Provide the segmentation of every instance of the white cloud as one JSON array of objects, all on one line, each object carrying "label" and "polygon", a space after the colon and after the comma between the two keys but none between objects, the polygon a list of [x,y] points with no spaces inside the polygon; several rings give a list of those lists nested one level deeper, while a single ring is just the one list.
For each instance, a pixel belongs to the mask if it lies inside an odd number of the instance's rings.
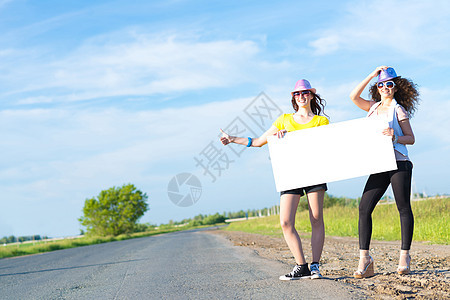
[{"label": "white cloud", "polygon": [[4,7],[6,5],[11,2],[13,2],[13,0],[0,0],[0,8]]},{"label": "white cloud", "polygon": [[326,35],[315,40],[310,43],[310,46],[314,48],[315,50],[315,54],[318,55],[324,55],[332,53],[336,51],[340,48],[340,37],[337,35],[333,33],[329,34],[331,35]]},{"label": "white cloud", "polygon": [[[39,52],[31,57],[31,62],[27,58],[29,53],[23,50],[19,53],[7,51],[2,54],[8,59],[2,64],[10,73],[3,76],[4,80],[14,88],[4,86],[3,95],[18,94],[21,99],[16,103],[25,104],[55,101],[73,101],[104,97],[152,95],[210,88],[231,86],[254,80],[252,76],[248,76],[250,69],[253,73],[256,68],[267,68],[267,62],[257,60],[259,46],[251,40],[238,41],[226,40],[201,41],[194,37],[185,37],[181,34],[168,36],[163,34],[150,35],[129,29],[104,36],[93,37],[87,40],[75,50],[57,59],[47,57]],[[43,56],[37,60],[36,56]],[[15,61],[16,65],[12,68]]]},{"label": "white cloud", "polygon": [[450,3],[444,0],[426,1],[412,1],[400,0],[396,1],[383,0],[374,2],[351,1],[345,6],[346,12],[342,17],[333,22],[327,28],[314,32],[318,37],[310,43],[316,55],[327,55],[339,51],[371,51],[377,48],[376,52],[394,51],[412,57],[432,61],[440,60],[439,63],[449,64],[448,50],[450,37],[448,29],[450,25]]}]

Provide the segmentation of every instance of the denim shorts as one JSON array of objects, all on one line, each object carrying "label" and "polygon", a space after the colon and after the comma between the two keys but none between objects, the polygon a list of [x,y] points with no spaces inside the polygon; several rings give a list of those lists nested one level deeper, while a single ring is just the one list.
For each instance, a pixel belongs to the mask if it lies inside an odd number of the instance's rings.
[{"label": "denim shorts", "polygon": [[283,191],[280,192],[280,196],[284,194],[291,194],[298,195],[302,196],[311,192],[315,192],[318,191],[323,190],[327,191],[327,187],[326,183],[322,183],[324,184],[313,185],[311,186],[294,189]]}]

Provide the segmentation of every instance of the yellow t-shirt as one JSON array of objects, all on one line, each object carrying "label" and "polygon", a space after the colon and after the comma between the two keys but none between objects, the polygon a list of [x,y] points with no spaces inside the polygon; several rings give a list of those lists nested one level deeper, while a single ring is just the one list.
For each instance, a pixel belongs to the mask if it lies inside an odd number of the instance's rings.
[{"label": "yellow t-shirt", "polygon": [[276,127],[280,130],[285,129],[289,132],[308,128],[316,127],[329,124],[329,121],[327,117],[315,115],[310,122],[309,122],[305,124],[300,124],[295,121],[293,117],[293,114],[284,114],[277,118],[273,124]]}]

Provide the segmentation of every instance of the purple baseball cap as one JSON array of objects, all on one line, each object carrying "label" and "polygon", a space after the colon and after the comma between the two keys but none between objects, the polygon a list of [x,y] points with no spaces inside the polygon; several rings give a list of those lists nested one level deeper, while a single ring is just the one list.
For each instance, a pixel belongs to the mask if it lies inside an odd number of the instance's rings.
[{"label": "purple baseball cap", "polygon": [[293,93],[298,91],[309,90],[316,94],[316,89],[311,87],[311,85],[308,80],[302,79],[297,81],[294,89],[291,93],[292,96],[293,94]]},{"label": "purple baseball cap", "polygon": [[392,79],[398,77],[395,71],[392,67],[388,67],[388,68],[381,70],[378,76],[378,80],[377,83],[380,82]]}]

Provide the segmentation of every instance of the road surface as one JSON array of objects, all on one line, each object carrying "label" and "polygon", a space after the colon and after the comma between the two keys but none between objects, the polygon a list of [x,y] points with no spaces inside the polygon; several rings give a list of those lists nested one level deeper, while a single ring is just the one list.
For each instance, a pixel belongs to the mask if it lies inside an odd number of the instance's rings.
[{"label": "road surface", "polygon": [[332,280],[316,280],[304,279],[290,282],[280,281],[277,277],[290,271],[285,264],[262,258],[248,248],[232,246],[225,238],[219,235],[205,233],[205,230],[192,230],[156,236],[62,250],[36,255],[4,259],[0,259],[0,299],[362,299],[359,291]]}]

